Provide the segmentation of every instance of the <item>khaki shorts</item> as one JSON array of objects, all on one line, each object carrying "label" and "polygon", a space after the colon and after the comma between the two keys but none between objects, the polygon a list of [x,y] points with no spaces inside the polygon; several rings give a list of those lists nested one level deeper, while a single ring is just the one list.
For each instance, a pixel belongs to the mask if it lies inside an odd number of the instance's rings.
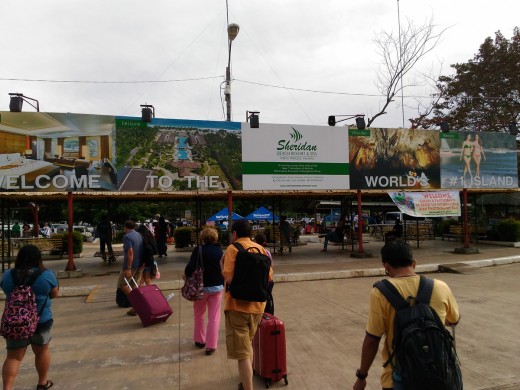
[{"label": "khaki shorts", "polygon": [[227,355],[228,359],[241,360],[248,359],[252,359],[252,342],[263,314],[255,314],[233,311],[225,311],[225,323],[226,337]]},{"label": "khaki shorts", "polygon": [[[132,269],[132,276],[138,284],[139,284],[143,271],[143,270],[142,266],[137,269]],[[125,281],[124,271],[122,270],[119,275],[117,286],[119,288],[125,287],[128,285]],[[132,289],[136,288],[135,284],[129,280]]]}]

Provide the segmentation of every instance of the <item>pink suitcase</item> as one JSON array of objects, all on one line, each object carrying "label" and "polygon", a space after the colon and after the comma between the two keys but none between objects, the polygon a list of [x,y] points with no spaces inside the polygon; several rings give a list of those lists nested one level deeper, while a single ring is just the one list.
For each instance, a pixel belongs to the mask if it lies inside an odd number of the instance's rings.
[{"label": "pink suitcase", "polygon": [[264,379],[266,388],[268,388],[272,383],[283,379],[286,386],[288,383],[286,361],[286,351],[285,328],[284,323],[276,317],[268,313],[264,313],[257,331],[253,340],[253,372]]},{"label": "pink suitcase", "polygon": [[[132,280],[136,287],[126,296],[139,317],[144,327],[146,327],[161,322],[165,322],[171,315],[173,313],[171,307],[159,288],[155,285],[151,285],[139,287],[133,277]],[[131,288],[130,283],[125,279],[127,285]]]}]

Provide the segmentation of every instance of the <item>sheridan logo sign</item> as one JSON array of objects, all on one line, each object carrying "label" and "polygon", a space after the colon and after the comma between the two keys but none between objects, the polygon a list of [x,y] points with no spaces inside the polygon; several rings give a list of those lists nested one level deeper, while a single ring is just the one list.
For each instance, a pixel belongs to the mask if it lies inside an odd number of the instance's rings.
[{"label": "sheridan logo sign", "polygon": [[301,142],[303,135],[296,129],[292,126],[292,131],[288,140],[284,139],[279,140],[277,144],[277,156],[289,156],[293,157],[298,156],[317,156],[318,146],[316,145],[307,143],[307,141]]}]

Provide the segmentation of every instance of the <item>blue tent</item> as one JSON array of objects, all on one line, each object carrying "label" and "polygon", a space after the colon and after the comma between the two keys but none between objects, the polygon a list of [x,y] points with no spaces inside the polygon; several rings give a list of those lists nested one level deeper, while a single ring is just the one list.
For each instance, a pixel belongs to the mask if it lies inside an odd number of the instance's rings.
[{"label": "blue tent", "polygon": [[[251,220],[264,220],[271,221],[273,218],[273,213],[269,210],[264,207],[261,207],[249,214],[248,216],[244,217],[244,219]],[[279,216],[275,216],[275,220],[279,220]]]},{"label": "blue tent", "polygon": [[[228,220],[228,208],[226,207],[207,219],[207,221],[221,221]],[[232,215],[232,220],[244,219],[243,218],[243,217],[233,212]]]}]

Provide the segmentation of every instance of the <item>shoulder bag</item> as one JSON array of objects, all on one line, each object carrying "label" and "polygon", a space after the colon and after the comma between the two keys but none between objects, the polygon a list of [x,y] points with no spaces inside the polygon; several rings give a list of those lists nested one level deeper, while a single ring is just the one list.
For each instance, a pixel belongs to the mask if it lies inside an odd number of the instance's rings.
[{"label": "shoulder bag", "polygon": [[181,289],[181,293],[184,298],[190,301],[194,301],[202,299],[204,294],[203,275],[203,267],[202,246],[199,246],[199,249],[197,259],[197,263],[194,271],[191,276],[187,277],[186,278],[184,286]]}]

